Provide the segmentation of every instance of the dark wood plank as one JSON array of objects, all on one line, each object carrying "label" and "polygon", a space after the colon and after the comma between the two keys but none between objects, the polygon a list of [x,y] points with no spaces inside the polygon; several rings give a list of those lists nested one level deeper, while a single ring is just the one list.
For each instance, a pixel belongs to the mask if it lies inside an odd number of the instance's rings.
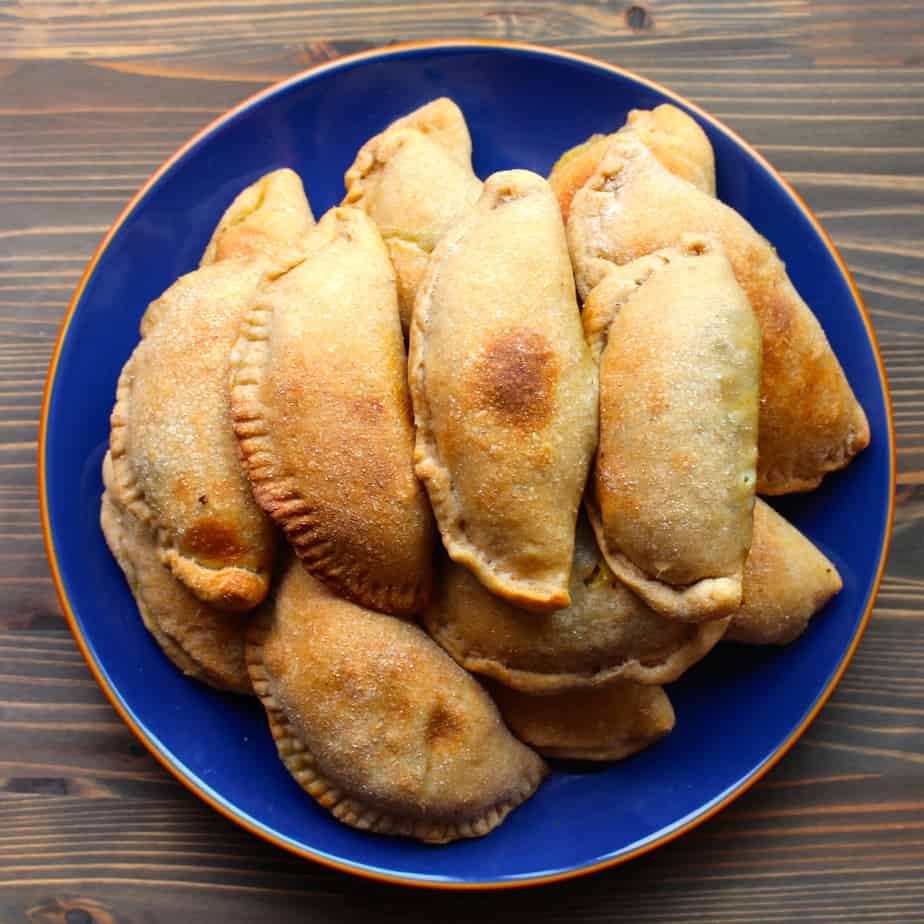
[{"label": "dark wood plank", "polygon": [[[213,4],[204,0],[139,0],[109,4],[8,4],[0,7],[0,922],[129,922],[400,919],[593,921],[617,917],[645,922],[918,922],[924,913],[924,575],[924,310],[924,8],[907,0],[805,3],[799,0],[596,2],[287,2]],[[632,865],[529,895],[438,896],[362,883],[288,856],[236,828],[190,796],[147,755],[109,707],[64,629],[42,548],[35,485],[37,425],[44,374],[61,316],[84,264],[124,202],[159,163],[204,123],[268,82],[345,53],[399,40],[466,36],[531,40],[599,56],[667,84],[715,113],[762,150],[789,177],[826,225],[853,271],[874,320],[891,380],[899,438],[900,480],[892,556],[871,626],[837,693],[802,741],[760,785],[707,825]]]}]

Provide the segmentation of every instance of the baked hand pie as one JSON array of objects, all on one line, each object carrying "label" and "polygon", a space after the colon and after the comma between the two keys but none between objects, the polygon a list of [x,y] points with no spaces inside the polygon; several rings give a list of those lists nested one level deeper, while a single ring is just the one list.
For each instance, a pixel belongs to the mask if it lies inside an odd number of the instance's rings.
[{"label": "baked hand pie", "polygon": [[719,244],[708,236],[686,235],[679,244],[613,269],[591,292],[583,312],[585,335],[600,369],[600,434],[586,505],[601,549],[614,574],[662,615],[690,622],[730,615],[740,605],[743,570],[751,540],[756,479],[761,340],[757,319]]},{"label": "baked hand pie", "polygon": [[[671,104],[662,104],[652,110],[631,110],[624,126],[615,133],[624,138],[632,137],[643,143],[670,172],[691,183],[708,195],[714,196],[716,190],[714,156],[711,144],[703,130],[693,118]],[[558,198],[563,217],[567,220],[572,199],[576,193],[596,171],[613,135],[597,134],[563,154],[553,167],[549,181]]]},{"label": "baked hand pie", "polygon": [[416,626],[394,617],[367,610],[337,597],[294,561],[281,581],[273,607],[257,617],[248,636],[247,659],[253,686],[265,707],[280,756],[297,783],[342,822],[372,832],[409,836],[433,844],[486,834],[534,792],[548,770],[541,758],[510,735],[488,694]]},{"label": "baked hand pie", "polygon": [[[111,422],[110,445],[115,482],[127,508],[155,532],[161,561],[204,602],[230,611],[254,608],[267,595],[273,550],[273,529],[255,501],[241,467],[231,421],[228,392],[229,356],[244,312],[273,263],[266,255],[251,260],[235,257],[216,261],[180,278],[148,308],[141,323],[142,339],[121,372]],[[243,222],[219,226],[213,242],[217,254],[226,249],[236,253],[239,236],[252,241],[252,222],[261,225],[261,252],[291,255],[293,243],[307,231],[311,216],[299,179],[288,170],[283,184],[264,178],[237,199],[260,198]],[[268,213],[283,210],[288,219],[278,221]]]},{"label": "baked hand pie", "polygon": [[269,173],[242,191],[223,214],[202,257],[200,265],[204,266],[230,259],[249,261],[262,258],[275,262],[289,258],[288,249],[303,237],[315,222],[299,176],[292,169],[284,168]]},{"label": "baked hand pie", "polygon": [[424,625],[433,638],[463,667],[526,693],[546,694],[605,686],[619,680],[650,684],[671,683],[707,654],[723,636],[730,620],[722,619],[696,624],[667,619],[651,610],[613,575],[599,552],[589,526],[582,516],[578,521],[570,587],[571,605],[545,615],[526,611],[487,591],[466,568],[448,561],[442,568],[433,601],[423,614]]},{"label": "baked hand pie", "polygon": [[795,527],[768,505],[758,499],[754,512],[754,535],[744,574],[743,604],[732,618],[725,640],[764,645],[782,645],[790,643],[804,632],[810,620],[842,587],[842,580],[834,564]]},{"label": "baked hand pie", "polygon": [[102,499],[100,522],[107,544],[126,577],[144,624],[167,656],[183,673],[220,690],[242,693],[253,693],[244,656],[244,635],[248,615],[223,612],[205,604],[193,595],[161,562],[154,536],[142,522],[118,502],[114,489],[110,457],[107,452],[103,466],[104,493]]},{"label": "baked hand pie", "polygon": [[810,490],[819,484],[825,473],[845,466],[869,441],[868,422],[815,316],[794,288],[772,246],[733,209],[670,173],[640,141],[613,136],[598,169],[575,195],[569,213],[568,234],[578,287],[584,299],[613,268],[677,243],[685,233],[715,234],[722,243],[738,282],[750,300],[761,327],[763,348],[759,432],[758,493],[773,494]]},{"label": "baked hand pie", "polygon": [[616,683],[601,688],[570,691],[542,696],[531,695],[506,688],[499,684],[492,685],[491,692],[506,723],[517,737],[546,757],[598,761],[613,761],[623,759],[644,749],[669,733],[675,726],[675,714],[669,699],[662,687],[627,683]]},{"label": "baked hand pie", "polygon": [[434,529],[425,494],[414,473],[412,419],[407,389],[405,348],[399,320],[393,268],[374,222],[357,208],[335,208],[328,212],[305,242],[306,259],[266,285],[251,303],[232,354],[231,403],[240,452],[257,501],[282,529],[305,566],[339,593],[373,609],[400,614],[413,613],[424,606],[429,594]]},{"label": "baked hand pie", "polygon": [[463,114],[451,99],[439,98],[397,120],[363,145],[345,176],[346,196],[342,204],[362,208],[377,224],[395,268],[403,330],[408,329],[418,287],[430,254],[437,243],[456,219],[472,209],[480,194],[482,184],[473,172],[471,160],[472,144]]},{"label": "baked hand pie", "polygon": [[597,436],[597,372],[583,337],[564,232],[556,201],[546,180],[526,170],[497,173],[487,180],[476,208],[448,232],[434,250],[418,295],[410,335],[409,377],[417,432],[415,456],[417,473],[426,486],[449,557],[469,567],[488,589],[530,609],[546,610],[567,606],[575,522]]}]

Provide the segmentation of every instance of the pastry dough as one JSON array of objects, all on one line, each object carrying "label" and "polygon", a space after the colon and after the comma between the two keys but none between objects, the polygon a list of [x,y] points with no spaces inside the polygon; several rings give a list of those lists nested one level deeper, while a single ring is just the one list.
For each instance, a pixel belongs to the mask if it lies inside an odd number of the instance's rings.
[{"label": "pastry dough", "polygon": [[[671,104],[663,104],[652,110],[631,110],[625,124],[616,134],[622,137],[633,137],[645,144],[660,162],[671,172],[694,185],[708,195],[714,196],[716,190],[714,156],[711,144],[703,130],[693,118]],[[549,177],[549,181],[558,198],[563,217],[567,221],[571,202],[575,194],[595,172],[613,136],[597,134],[564,154],[555,165]]]},{"label": "pastry dough", "polygon": [[488,180],[475,211],[456,225],[435,249],[419,293],[411,329],[409,375],[417,432],[416,471],[426,485],[448,554],[471,570],[490,590],[531,609],[548,610],[566,606],[576,516],[597,436],[597,373],[582,335],[569,260],[558,206],[545,179],[520,169],[496,174]]},{"label": "pastry dough", "polygon": [[472,144],[463,114],[451,100],[442,97],[397,120],[364,144],[345,176],[346,196],[343,204],[362,208],[376,222],[389,251],[396,272],[402,327],[408,329],[417,290],[431,251],[456,219],[472,209],[481,192],[481,183],[473,172],[471,162]]},{"label": "pastry dough", "polygon": [[570,586],[571,606],[545,615],[525,611],[488,592],[466,569],[449,561],[442,567],[434,600],[423,614],[426,630],[466,669],[496,679],[505,685],[527,693],[542,694],[604,686],[620,679],[655,685],[675,681],[714,647],[726,631],[729,619],[715,620],[696,625],[668,619],[651,610],[612,574],[599,552],[589,526],[582,517],[578,522]]},{"label": "pastry dough", "polygon": [[798,530],[766,503],[758,500],[754,513],[754,536],[744,575],[743,605],[733,616],[726,640],[757,644],[788,644],[803,633],[812,617],[842,588],[842,581],[834,564]]},{"label": "pastry dough", "polygon": [[612,761],[623,759],[646,748],[670,732],[675,724],[674,710],[663,688],[629,683],[617,683],[603,688],[565,692],[547,696],[534,696],[508,689],[500,685],[492,686],[492,694],[506,723],[517,737],[548,758]]},{"label": "pastry dough", "polygon": [[326,214],[306,242],[307,259],[267,285],[251,305],[232,355],[232,409],[241,454],[257,500],[282,528],[305,566],[340,594],[379,611],[407,614],[424,607],[430,591],[433,524],[426,497],[413,469],[413,432],[407,387],[405,350],[399,321],[393,270],[375,224],[358,209],[336,208]]},{"label": "pastry dough", "polygon": [[688,234],[675,246],[611,270],[585,302],[584,327],[591,351],[600,364],[600,438],[587,505],[600,547],[614,573],[657,611],[672,618],[695,621],[728,615],[740,606],[742,574],[751,539],[756,474],[761,338],[755,315],[717,241]]},{"label": "pastry dough", "polygon": [[315,222],[300,179],[291,169],[283,168],[267,174],[238,195],[222,216],[203,255],[200,265],[204,266],[227,259],[235,259],[247,261],[262,258],[275,262],[289,259],[289,248],[297,243],[309,230]]},{"label": "pastry dough", "polygon": [[339,600],[296,563],[287,571],[277,592],[274,612],[258,617],[248,637],[247,656],[253,686],[265,707],[281,759],[300,785],[339,820],[358,828],[438,843],[486,834],[535,791],[547,771],[542,759],[511,736],[487,693],[413,624]]},{"label": "pastry dough", "polygon": [[148,528],[117,501],[114,491],[110,457],[107,452],[103,467],[104,491],[100,519],[105,539],[126,577],[144,623],[164,652],[183,673],[218,689],[241,693],[252,693],[244,655],[244,633],[247,616],[219,611],[201,602],[180,583],[160,561],[154,537]]},{"label": "pastry dough", "polygon": [[612,268],[677,243],[685,232],[713,233],[720,239],[737,278],[751,302],[761,327],[763,346],[759,441],[758,492],[771,495],[816,488],[826,472],[840,468],[869,443],[869,425],[816,318],[795,290],[773,248],[737,212],[668,172],[642,143],[614,135],[597,171],[573,198],[568,223],[568,236],[579,290],[585,298]]},{"label": "pastry dough", "polygon": [[[278,171],[243,192],[216,231],[210,250],[239,253],[182,277],[148,308],[141,323],[142,339],[121,372],[112,416],[110,445],[115,482],[127,508],[154,531],[161,559],[202,601],[231,611],[257,606],[268,590],[273,548],[273,529],[255,502],[240,464],[230,418],[228,391],[229,355],[243,314],[265,274],[274,267],[268,253],[281,261],[307,229],[312,217],[299,180],[291,171]],[[246,261],[235,241],[251,241],[259,238],[262,257]],[[230,220],[243,201],[252,203],[240,223]]]}]

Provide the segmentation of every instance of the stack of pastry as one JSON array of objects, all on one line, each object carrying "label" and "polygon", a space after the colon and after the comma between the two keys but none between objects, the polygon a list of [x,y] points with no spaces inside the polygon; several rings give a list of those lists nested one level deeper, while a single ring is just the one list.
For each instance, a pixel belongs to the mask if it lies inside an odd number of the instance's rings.
[{"label": "stack of pastry", "polygon": [[285,767],[310,795],[348,825],[438,843],[485,834],[535,791],[548,770],[543,757],[615,761],[646,747],[673,728],[674,712],[664,688],[724,639],[775,645],[793,641],[841,584],[832,562],[756,495],[809,490],[868,443],[867,422],[815,317],[793,287],[769,243],[716,197],[712,149],[697,123],[670,105],[632,114],[616,134],[596,137],[563,157],[548,180],[522,169],[499,172],[481,183],[472,170],[469,131],[457,106],[441,98],[398,120],[364,145],[346,174],[345,202],[315,223],[299,177],[283,168],[240,192],[217,226],[198,269],[174,283],[143,315],[140,342],[120,375],[104,474],[101,525],[154,639],[183,672],[214,687],[260,697]]}]

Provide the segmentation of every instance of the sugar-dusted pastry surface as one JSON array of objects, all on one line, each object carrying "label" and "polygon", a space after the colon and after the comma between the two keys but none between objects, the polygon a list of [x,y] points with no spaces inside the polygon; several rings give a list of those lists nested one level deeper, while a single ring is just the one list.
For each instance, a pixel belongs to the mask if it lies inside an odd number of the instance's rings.
[{"label": "sugar-dusted pastry surface", "polygon": [[104,461],[103,478],[106,488],[102,500],[100,522],[107,543],[125,575],[144,623],[164,652],[183,673],[219,689],[242,693],[252,692],[244,655],[244,636],[248,615],[219,611],[203,603],[178,581],[160,560],[155,539],[149,528],[116,500],[112,490],[111,460],[108,453]]},{"label": "sugar-dusted pastry surface", "polygon": [[603,686],[620,679],[652,684],[672,682],[708,653],[724,635],[729,620],[714,620],[697,625],[668,619],[653,611],[615,577],[603,560],[589,526],[583,517],[578,522],[570,585],[571,606],[544,615],[526,611],[489,592],[466,568],[448,561],[440,570],[433,602],[424,612],[424,624],[432,636],[466,669],[494,678],[509,687],[529,693],[546,693]]},{"label": "sugar-dusted pastry surface", "polygon": [[250,260],[262,258],[275,262],[287,259],[286,245],[295,245],[315,222],[300,179],[292,170],[284,168],[270,173],[246,188],[238,195],[222,216],[203,255],[200,265],[204,266],[229,259]]},{"label": "sugar-dusted pastry surface", "polygon": [[499,684],[492,685],[492,694],[505,720],[515,735],[547,757],[604,761],[620,760],[639,752],[666,735],[674,728],[675,714],[669,699],[662,687],[620,682],[601,688],[566,692],[545,696],[535,696],[509,689]]},{"label": "sugar-dusted pastry surface", "polygon": [[472,209],[480,194],[482,184],[473,172],[471,160],[472,146],[464,116],[455,103],[446,98],[439,98],[397,120],[363,145],[345,176],[346,196],[343,203],[363,209],[377,223],[395,267],[402,327],[408,329],[416,293],[431,251],[456,219]]},{"label": "sugar-dusted pastry surface", "polygon": [[842,587],[842,580],[834,564],[794,526],[764,502],[758,500],[754,513],[754,536],[744,575],[743,605],[734,615],[725,639],[753,644],[788,644],[804,632],[810,620]]},{"label": "sugar-dusted pastry surface", "polygon": [[525,170],[501,172],[489,178],[475,210],[451,229],[435,249],[419,293],[411,329],[409,375],[417,428],[416,471],[427,487],[445,547],[452,558],[470,568],[489,589],[532,609],[553,609],[567,605],[575,520],[597,436],[597,372],[582,334],[563,226],[554,196],[545,180]]},{"label": "sugar-dusted pastry surface", "polygon": [[763,348],[759,434],[758,493],[774,494],[813,489],[827,472],[842,467],[869,442],[869,425],[817,320],[793,286],[772,246],[737,212],[670,173],[640,141],[614,136],[597,170],[575,196],[569,214],[568,235],[578,288],[585,298],[612,268],[676,244],[685,233],[712,233],[720,239],[738,281],[751,302],[761,327]]},{"label": "sugar-dusted pastry surface", "polygon": [[359,828],[437,843],[486,834],[535,791],[547,771],[542,759],[510,735],[488,694],[416,626],[396,618],[364,609],[338,598],[295,561],[286,572],[276,595],[275,608],[257,619],[248,638],[247,657],[254,688],[265,705],[281,759],[302,787],[341,821]]},{"label": "sugar-dusted pastry surface", "polygon": [[[215,260],[180,278],[148,308],[141,323],[142,339],[123,369],[118,385],[110,442],[115,482],[122,502],[155,532],[162,560],[202,601],[231,611],[255,607],[267,593],[273,550],[273,536],[270,524],[254,500],[241,467],[231,422],[228,389],[230,351],[242,318],[260,282],[274,265],[267,252],[291,259],[292,248],[310,227],[311,215],[299,178],[290,171],[279,171],[259,181],[239,196],[228,215],[244,200],[248,203],[242,222],[228,221],[227,213],[212,240]],[[251,248],[236,245],[234,241],[252,241],[258,225],[261,257],[247,260]],[[226,248],[227,258],[217,259]]]},{"label": "sugar-dusted pastry surface", "polygon": [[[632,110],[622,128],[616,133],[623,137],[633,137],[645,144],[658,160],[671,172],[710,195],[715,195],[715,170],[713,150],[707,136],[695,120],[680,109],[669,104],[663,104],[651,110]],[[556,162],[548,179],[558,198],[563,217],[567,221],[572,198],[595,172],[613,136],[598,134],[568,151]]]},{"label": "sugar-dusted pastry surface", "polygon": [[754,312],[716,238],[689,235],[673,246],[614,269],[591,291],[583,312],[585,334],[600,365],[600,437],[587,503],[600,546],[615,574],[657,611],[673,618],[696,621],[728,615],[740,605],[742,575],[751,537],[756,478],[761,339]]},{"label": "sugar-dusted pastry surface", "polygon": [[256,499],[282,528],[306,567],[340,593],[376,610],[406,614],[421,609],[429,596],[434,529],[426,495],[413,469],[413,431],[406,376],[406,354],[399,320],[393,268],[373,220],[356,208],[335,208],[326,214],[306,242],[307,258],[265,286],[249,308],[232,355],[232,401],[235,431]]}]

